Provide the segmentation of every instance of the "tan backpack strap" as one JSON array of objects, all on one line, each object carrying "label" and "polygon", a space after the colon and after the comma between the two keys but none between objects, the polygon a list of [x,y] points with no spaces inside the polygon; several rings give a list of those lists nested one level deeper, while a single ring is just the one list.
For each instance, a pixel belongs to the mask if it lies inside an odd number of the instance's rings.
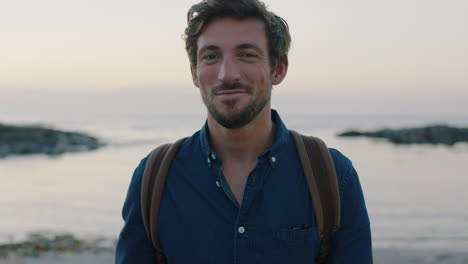
[{"label": "tan backpack strap", "polygon": [[157,263],[160,264],[166,263],[164,255],[160,247],[157,228],[158,224],[158,219],[161,199],[163,194],[166,177],[172,161],[180,146],[186,138],[183,138],[174,143],[162,145],[153,150],[146,163],[145,169],[143,174],[141,196],[142,216],[145,229],[148,238],[152,243],[156,251]]},{"label": "tan backpack strap", "polygon": [[331,235],[340,227],[340,217],[341,207],[338,183],[335,169],[332,158],[328,149],[324,142],[320,139],[315,137],[309,137],[301,135],[294,131],[290,131],[293,135],[309,189],[315,211],[318,230],[321,241],[319,253],[317,260],[318,263],[325,263],[330,250],[330,243]]}]

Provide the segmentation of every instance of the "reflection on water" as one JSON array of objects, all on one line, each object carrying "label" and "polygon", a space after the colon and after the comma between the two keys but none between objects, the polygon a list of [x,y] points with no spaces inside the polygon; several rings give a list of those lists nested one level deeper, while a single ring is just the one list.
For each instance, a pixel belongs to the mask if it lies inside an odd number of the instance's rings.
[{"label": "reflection on water", "polygon": [[[8,240],[12,236],[17,239],[29,231],[50,230],[72,232],[85,237],[103,236],[113,238],[117,236],[122,224],[120,213],[132,172],[140,160],[157,144],[175,139],[190,134],[201,126],[204,118],[200,116],[183,119],[161,119],[156,123],[137,121],[131,126],[123,126],[124,122],[117,122],[113,124],[91,124],[75,126],[103,137],[114,144],[94,152],[69,154],[52,158],[44,156],[12,157],[0,161],[0,210],[4,217],[0,217],[0,240]],[[468,176],[464,169],[468,156],[468,144],[458,144],[452,148],[441,146],[395,146],[385,142],[367,139],[356,139],[338,138],[333,135],[355,123],[357,127],[370,127],[368,119],[336,121],[324,116],[312,125],[308,121],[318,117],[303,118],[283,117],[290,128],[321,137],[332,147],[337,148],[352,160],[361,178],[372,223],[374,242],[375,247],[388,247],[455,248],[468,249],[468,212],[466,205],[468,194],[465,189],[468,184]],[[324,129],[322,125],[327,120],[337,125]],[[65,127],[74,128],[72,123]],[[393,122],[398,125],[405,122]],[[375,121],[373,126],[380,126]]]}]

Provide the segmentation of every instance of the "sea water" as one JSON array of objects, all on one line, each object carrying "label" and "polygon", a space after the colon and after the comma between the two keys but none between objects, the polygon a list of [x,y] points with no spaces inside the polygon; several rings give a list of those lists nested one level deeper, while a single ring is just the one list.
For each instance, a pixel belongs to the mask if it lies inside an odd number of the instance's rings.
[{"label": "sea water", "polygon": [[[167,97],[137,100],[130,98],[107,102],[105,97],[46,97],[27,100],[18,103],[0,106],[0,122],[20,124],[41,124],[61,129],[82,131],[97,136],[109,145],[97,151],[50,156],[40,155],[8,157],[0,160],[0,242],[18,240],[31,232],[39,231],[70,232],[80,237],[116,239],[122,226],[121,210],[133,171],[141,159],[159,144],[172,141],[191,134],[201,128],[205,119],[205,109],[198,98]],[[466,250],[468,246],[468,175],[466,168],[468,157],[468,143],[460,143],[450,147],[439,145],[419,145],[397,146],[382,140],[359,138],[339,138],[336,134],[350,128],[361,129],[376,129],[386,127],[408,127],[442,123],[468,127],[468,119],[462,115],[381,115],[377,113],[355,114],[351,111],[342,113],[313,112],[304,110],[292,112],[290,103],[277,103],[275,106],[289,128],[323,138],[330,147],[336,148],[351,159],[360,177],[371,221],[374,247],[389,247],[440,248]]]}]

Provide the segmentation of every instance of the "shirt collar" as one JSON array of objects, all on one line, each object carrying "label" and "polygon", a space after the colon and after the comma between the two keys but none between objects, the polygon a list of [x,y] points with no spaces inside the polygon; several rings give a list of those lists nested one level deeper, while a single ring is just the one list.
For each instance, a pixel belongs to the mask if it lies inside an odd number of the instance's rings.
[{"label": "shirt collar", "polygon": [[[280,160],[280,155],[285,146],[290,142],[289,132],[280,117],[277,111],[271,108],[271,117],[276,126],[275,134],[273,144],[262,152],[259,157],[260,159],[264,158],[268,159],[269,164],[274,167]],[[208,166],[212,167],[214,162],[219,161],[217,155],[212,148],[209,141],[209,131],[207,122],[206,120],[204,125],[200,131],[200,140],[202,151]]]}]

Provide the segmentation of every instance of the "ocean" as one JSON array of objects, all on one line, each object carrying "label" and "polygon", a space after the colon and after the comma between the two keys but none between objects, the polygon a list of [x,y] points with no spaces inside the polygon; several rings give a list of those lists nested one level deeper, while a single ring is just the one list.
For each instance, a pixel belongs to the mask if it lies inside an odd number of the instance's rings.
[{"label": "ocean", "polygon": [[[122,206],[133,171],[141,159],[159,144],[176,140],[181,137],[191,135],[203,125],[206,113],[200,99],[195,96],[131,96],[94,95],[82,93],[78,95],[52,92],[32,93],[11,93],[0,99],[0,123],[21,124],[40,124],[66,130],[76,130],[94,135],[105,141],[109,145],[96,151],[50,157],[45,155],[17,156],[0,159],[0,243],[21,240],[27,233],[39,231],[69,232],[83,238],[104,238],[115,240],[123,224],[120,214]],[[433,124],[446,124],[468,127],[467,115],[455,114],[420,114],[402,113],[394,114],[348,109],[341,111],[321,107],[315,112],[303,98],[290,99],[272,103],[288,127],[303,133],[320,137],[331,147],[338,149],[351,159],[360,177],[371,221],[374,248],[436,248],[464,250],[468,249],[468,193],[465,188],[468,184],[466,166],[468,159],[468,143],[460,143],[450,147],[439,145],[421,145],[397,146],[382,140],[359,138],[340,138],[335,135],[347,129],[366,129],[411,127]]]}]

